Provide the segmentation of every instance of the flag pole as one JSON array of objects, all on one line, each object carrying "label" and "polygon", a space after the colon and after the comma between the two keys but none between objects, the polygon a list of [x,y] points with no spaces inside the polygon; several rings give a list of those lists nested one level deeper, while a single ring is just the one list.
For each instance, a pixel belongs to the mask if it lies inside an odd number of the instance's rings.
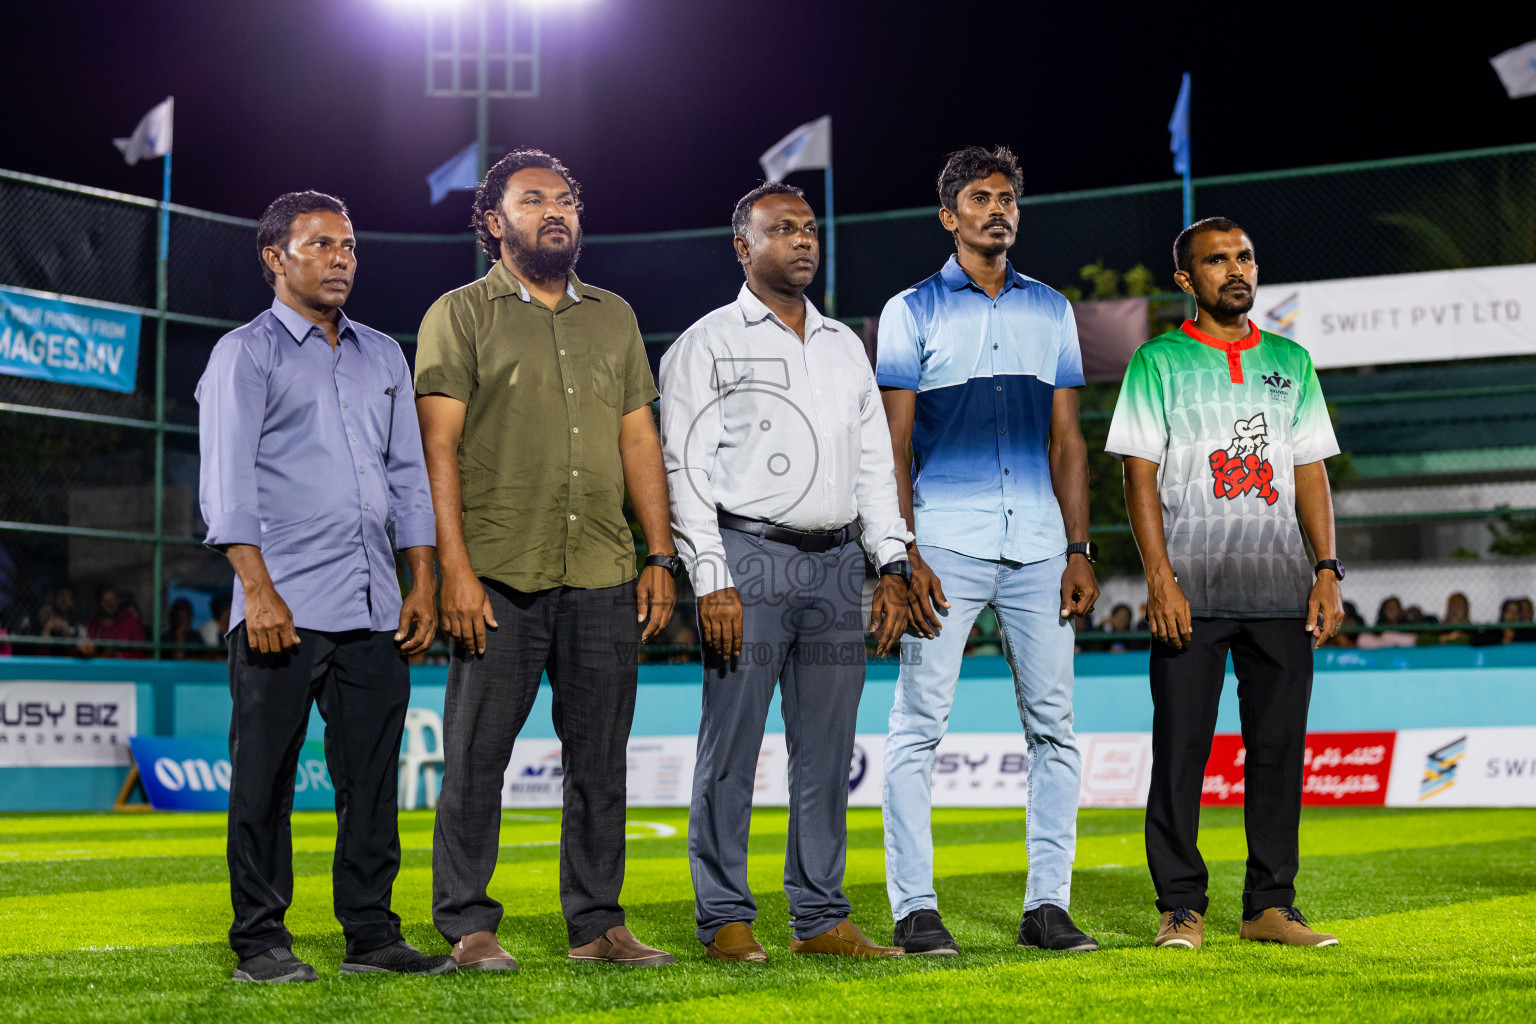
[{"label": "flag pole", "polygon": [[156,269],[156,300],[157,322],[156,335],[155,416],[153,513],[151,642],[153,657],[157,660],[161,657],[163,561],[165,426],[166,335],[168,302],[168,245],[171,189],[172,154],[169,148],[163,156],[162,193],[159,209]]},{"label": "flag pole", "polygon": [[830,158],[824,170],[826,225],[826,266],[824,307],[827,316],[836,317],[836,236],[833,200],[833,170]]}]

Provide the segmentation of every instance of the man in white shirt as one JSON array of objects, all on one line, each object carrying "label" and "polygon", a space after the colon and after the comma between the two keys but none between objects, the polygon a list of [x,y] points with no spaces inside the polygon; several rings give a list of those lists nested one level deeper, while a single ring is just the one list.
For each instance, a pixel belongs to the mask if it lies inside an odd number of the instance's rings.
[{"label": "man in white shirt", "polygon": [[714,959],[762,962],[768,957],[751,932],[757,908],[747,882],[747,847],[756,768],[775,684],[781,685],[790,774],[790,826],[785,882],[794,929],[789,951],[873,957],[901,955],[901,949],[873,945],[848,918],[852,908],[841,890],[846,854],[847,782],[866,663],[861,602],[865,574],[855,536],[880,574],[868,625],[881,655],[897,647],[907,621],[908,531],[898,509],[893,460],[883,406],[861,340],[845,326],[823,317],[803,295],[819,265],[817,222],[799,189],[770,182],[743,196],[733,214],[734,247],[747,279],[736,300],[699,320],[669,350],[661,363],[661,422],[675,540],[696,592],[705,664],[703,706],[690,819],[689,853],[696,894],[697,936]]}]

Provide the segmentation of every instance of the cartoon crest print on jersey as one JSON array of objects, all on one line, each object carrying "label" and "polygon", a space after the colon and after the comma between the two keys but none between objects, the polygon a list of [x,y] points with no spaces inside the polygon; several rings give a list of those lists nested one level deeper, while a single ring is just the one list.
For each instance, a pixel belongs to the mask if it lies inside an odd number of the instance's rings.
[{"label": "cartoon crest print on jersey", "polygon": [[1268,445],[1267,428],[1263,413],[1259,412],[1248,419],[1236,421],[1233,430],[1234,436],[1229,448],[1212,452],[1209,458],[1214,474],[1214,497],[1232,499],[1252,491],[1272,506],[1279,498],[1272,484],[1274,473],[1272,465],[1265,456]]}]

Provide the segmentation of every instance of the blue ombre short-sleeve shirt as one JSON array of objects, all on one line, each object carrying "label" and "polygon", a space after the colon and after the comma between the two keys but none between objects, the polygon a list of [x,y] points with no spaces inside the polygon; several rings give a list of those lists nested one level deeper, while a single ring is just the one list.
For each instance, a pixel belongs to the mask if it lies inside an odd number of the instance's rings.
[{"label": "blue ombre short-sleeve shirt", "polygon": [[915,530],[918,542],[989,560],[1029,563],[1063,555],[1067,542],[1062,516],[1051,485],[1047,446],[1055,389],[1084,385],[1077,331],[1070,303],[1059,292],[1008,267],[1005,287],[995,300],[972,281],[953,255],[941,271],[888,301],[879,321],[877,379],[879,386],[917,391],[912,439]]}]

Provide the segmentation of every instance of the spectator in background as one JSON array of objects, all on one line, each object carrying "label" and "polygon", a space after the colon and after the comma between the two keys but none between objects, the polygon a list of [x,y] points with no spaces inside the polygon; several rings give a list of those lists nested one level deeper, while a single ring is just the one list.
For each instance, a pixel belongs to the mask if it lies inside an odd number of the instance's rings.
[{"label": "spectator in background", "polygon": [[[130,596],[120,593],[113,585],[105,584],[96,589],[97,615],[86,623],[86,633],[92,640],[145,642],[148,638]],[[140,659],[147,657],[147,652],[142,649],[114,647],[102,648],[96,652],[100,657],[113,658]]]},{"label": "spectator in background", "polygon": [[211,647],[221,648],[225,647],[225,636],[229,632],[231,599],[229,594],[222,593],[213,597],[210,603],[211,617],[199,627],[200,636],[204,643]]},{"label": "spectator in background", "polygon": [[38,656],[65,655],[91,656],[95,649],[89,642],[84,627],[75,618],[75,603],[73,589],[66,584],[52,589],[47,599],[34,616],[24,617],[17,625],[16,634],[61,639],[76,639],[85,642],[78,646],[53,645],[33,647],[24,652]]},{"label": "spectator in background", "polygon": [[[1527,597],[1516,600],[1518,611],[1516,619],[1506,621],[1533,622],[1533,604],[1532,599]],[[1536,642],[1536,630],[1530,629],[1522,630],[1505,630],[1506,634],[1513,633],[1512,642]]]},{"label": "spectator in background", "polygon": [[[1469,624],[1470,620],[1470,607],[1468,597],[1463,592],[1454,592],[1448,597],[1443,622],[1452,626]],[[1445,644],[1464,645],[1469,643],[1472,635],[1465,629],[1452,629],[1441,633],[1421,633],[1419,639],[1421,645]]]},{"label": "spectator in background", "polygon": [[1397,596],[1389,596],[1379,606],[1375,632],[1358,634],[1356,646],[1360,649],[1367,650],[1395,647],[1410,647],[1415,645],[1416,637],[1414,633],[1391,628],[1405,623],[1404,609],[1400,600]]},{"label": "spectator in background", "polygon": [[185,660],[196,655],[182,648],[178,645],[200,644],[202,639],[198,631],[192,627],[193,611],[190,602],[184,598],[179,598],[170,605],[167,616],[167,628],[162,632],[161,641],[163,645],[175,645],[165,655],[172,660]]}]

